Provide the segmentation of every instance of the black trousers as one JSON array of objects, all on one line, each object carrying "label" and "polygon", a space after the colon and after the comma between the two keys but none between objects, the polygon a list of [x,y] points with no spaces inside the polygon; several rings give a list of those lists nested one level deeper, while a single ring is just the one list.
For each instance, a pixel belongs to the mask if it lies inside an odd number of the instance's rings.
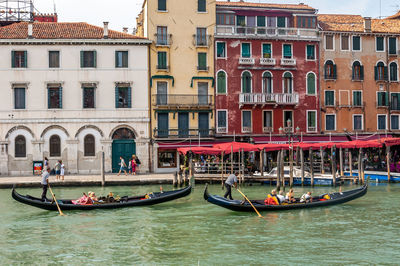
[{"label": "black trousers", "polygon": [[43,202],[46,198],[46,197],[48,186],[47,184],[45,185],[42,184],[42,188],[43,190],[41,198]]},{"label": "black trousers", "polygon": [[233,200],[231,192],[231,185],[229,185],[225,183],[225,187],[227,191],[226,192],[224,195],[224,198],[228,198],[226,197],[229,196],[229,199],[232,200]]}]

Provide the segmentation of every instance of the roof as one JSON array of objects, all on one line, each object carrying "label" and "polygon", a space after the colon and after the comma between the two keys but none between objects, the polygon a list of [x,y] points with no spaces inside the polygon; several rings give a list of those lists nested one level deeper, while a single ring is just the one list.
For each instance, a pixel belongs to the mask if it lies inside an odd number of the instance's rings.
[{"label": "roof", "polygon": [[391,16],[386,17],[385,19],[400,19],[400,9],[397,13]]},{"label": "roof", "polygon": [[[318,16],[319,24],[323,31],[351,32],[365,32],[364,23],[364,18],[360,15],[352,15],[330,14],[322,14]],[[382,19],[371,19],[371,33],[387,33],[400,34],[400,20]]]},{"label": "roof", "polygon": [[241,2],[227,2],[217,1],[216,4],[217,6],[221,6],[242,7],[253,7],[266,8],[287,9],[295,9],[308,10],[315,11],[315,9],[307,5],[303,4],[297,4],[299,5],[293,4],[282,4],[262,3]]},{"label": "roof", "polygon": [[[33,38],[36,39],[103,39],[103,34],[104,28],[96,26],[83,22],[33,22]],[[14,23],[8,26],[0,27],[0,39],[28,39],[28,22],[20,22],[18,23]],[[108,39],[146,39],[144,38],[138,37],[131,34],[110,30],[108,32]]]}]

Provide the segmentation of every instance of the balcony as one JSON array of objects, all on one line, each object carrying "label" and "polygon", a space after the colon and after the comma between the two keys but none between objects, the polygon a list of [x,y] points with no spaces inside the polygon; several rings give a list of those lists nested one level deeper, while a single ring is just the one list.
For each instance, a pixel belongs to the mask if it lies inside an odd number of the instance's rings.
[{"label": "balcony", "polygon": [[272,133],[273,132],[273,128],[271,127],[263,127],[263,133]]},{"label": "balcony", "polygon": [[208,72],[209,70],[209,66],[197,66],[197,71],[204,71]]},{"label": "balcony", "polygon": [[215,135],[215,130],[213,129],[177,129],[179,128],[162,129],[154,128],[153,132],[153,136],[156,138],[189,138],[194,137],[207,138],[211,137]]},{"label": "balcony", "polygon": [[315,127],[308,126],[307,128],[307,132],[317,132],[317,128],[314,126]]},{"label": "balcony", "polygon": [[281,58],[281,60],[280,64],[283,66],[296,66],[296,59],[293,59]]},{"label": "balcony", "polygon": [[239,60],[239,64],[246,65],[254,65],[255,63],[255,59],[253,58],[246,58],[240,57]]},{"label": "balcony", "polygon": [[227,133],[227,128],[225,127],[217,127],[217,133]]},{"label": "balcony", "polygon": [[242,127],[242,133],[251,133],[252,132],[252,128],[250,127]]},{"label": "balcony", "polygon": [[260,65],[271,65],[271,66],[276,64],[276,60],[273,58],[260,58]]},{"label": "balcony", "polygon": [[211,35],[200,35],[194,34],[193,37],[193,42],[194,46],[199,47],[209,47],[211,43]]},{"label": "balcony", "polygon": [[201,95],[191,94],[193,95],[185,94],[153,94],[152,97],[152,105],[161,108],[166,109],[192,108],[199,109],[197,108],[209,109],[213,108],[213,95]]},{"label": "balcony", "polygon": [[239,96],[239,101],[240,105],[249,104],[258,104],[263,105],[268,104],[289,105],[297,105],[299,102],[299,97],[298,93],[286,94],[288,93],[273,93],[269,94],[267,93],[241,93]]},{"label": "balcony", "polygon": [[279,38],[286,39],[290,38],[295,39],[312,39],[316,40],[319,38],[317,29],[291,28],[264,27],[249,27],[230,25],[217,25],[215,31],[215,37],[228,37],[233,36],[238,37],[243,36],[243,37],[247,36],[264,38],[268,37],[273,38]]},{"label": "balcony", "polygon": [[155,34],[156,39],[155,41],[155,45],[158,46],[170,46],[172,43],[172,34]]},{"label": "balcony", "polygon": [[169,69],[169,66],[165,65],[158,65],[156,66],[157,70],[162,71],[167,71],[168,73]]}]

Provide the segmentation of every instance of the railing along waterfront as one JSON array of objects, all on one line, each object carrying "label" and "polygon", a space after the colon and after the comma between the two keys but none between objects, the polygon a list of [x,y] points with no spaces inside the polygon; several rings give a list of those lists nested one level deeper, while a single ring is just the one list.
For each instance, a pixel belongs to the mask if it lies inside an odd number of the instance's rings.
[{"label": "railing along waterfront", "polygon": [[281,38],[288,37],[309,39],[318,39],[318,31],[315,29],[293,28],[264,27],[250,27],[230,25],[216,25],[215,36],[238,35],[247,35],[269,37],[283,37]]},{"label": "railing along waterfront", "polygon": [[299,97],[298,93],[245,93],[241,93],[239,97],[239,103],[242,104],[264,104],[268,103],[285,104],[298,104],[299,102]]},{"label": "railing along waterfront", "polygon": [[153,106],[186,106],[207,107],[211,107],[213,104],[213,95],[201,95],[195,94],[191,95],[187,94],[155,94],[153,95],[152,96],[152,102]]},{"label": "railing along waterfront", "polygon": [[185,138],[196,137],[207,138],[215,135],[215,130],[213,129],[182,129],[176,128],[162,129],[154,128],[154,137],[159,138]]}]

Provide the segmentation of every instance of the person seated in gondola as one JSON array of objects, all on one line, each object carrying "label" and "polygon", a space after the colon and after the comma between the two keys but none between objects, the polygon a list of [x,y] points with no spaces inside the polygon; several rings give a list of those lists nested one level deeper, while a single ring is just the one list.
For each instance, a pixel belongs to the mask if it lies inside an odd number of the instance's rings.
[{"label": "person seated in gondola", "polygon": [[293,189],[290,189],[288,193],[286,195],[285,200],[290,203],[296,202],[296,200],[294,196],[294,192]]},{"label": "person seated in gondola", "polygon": [[275,189],[273,189],[267,196],[267,197],[264,201],[265,205],[279,205],[279,199],[277,198],[277,194]]},{"label": "person seated in gondola", "polygon": [[308,193],[305,193],[301,196],[300,201],[300,202],[304,203],[308,203],[312,202],[311,192],[306,192]]},{"label": "person seated in gondola", "polygon": [[277,196],[278,199],[280,204],[287,202],[285,199],[284,191],[282,189]]},{"label": "person seated in gondola", "polygon": [[91,199],[93,202],[97,202],[98,200],[98,198],[96,196],[94,192],[90,191],[89,190],[88,195]]},{"label": "person seated in gondola", "polygon": [[93,203],[92,199],[88,196],[87,196],[85,192],[83,192],[83,196],[76,200],[72,200],[71,202],[76,205],[89,205],[93,204]]}]

